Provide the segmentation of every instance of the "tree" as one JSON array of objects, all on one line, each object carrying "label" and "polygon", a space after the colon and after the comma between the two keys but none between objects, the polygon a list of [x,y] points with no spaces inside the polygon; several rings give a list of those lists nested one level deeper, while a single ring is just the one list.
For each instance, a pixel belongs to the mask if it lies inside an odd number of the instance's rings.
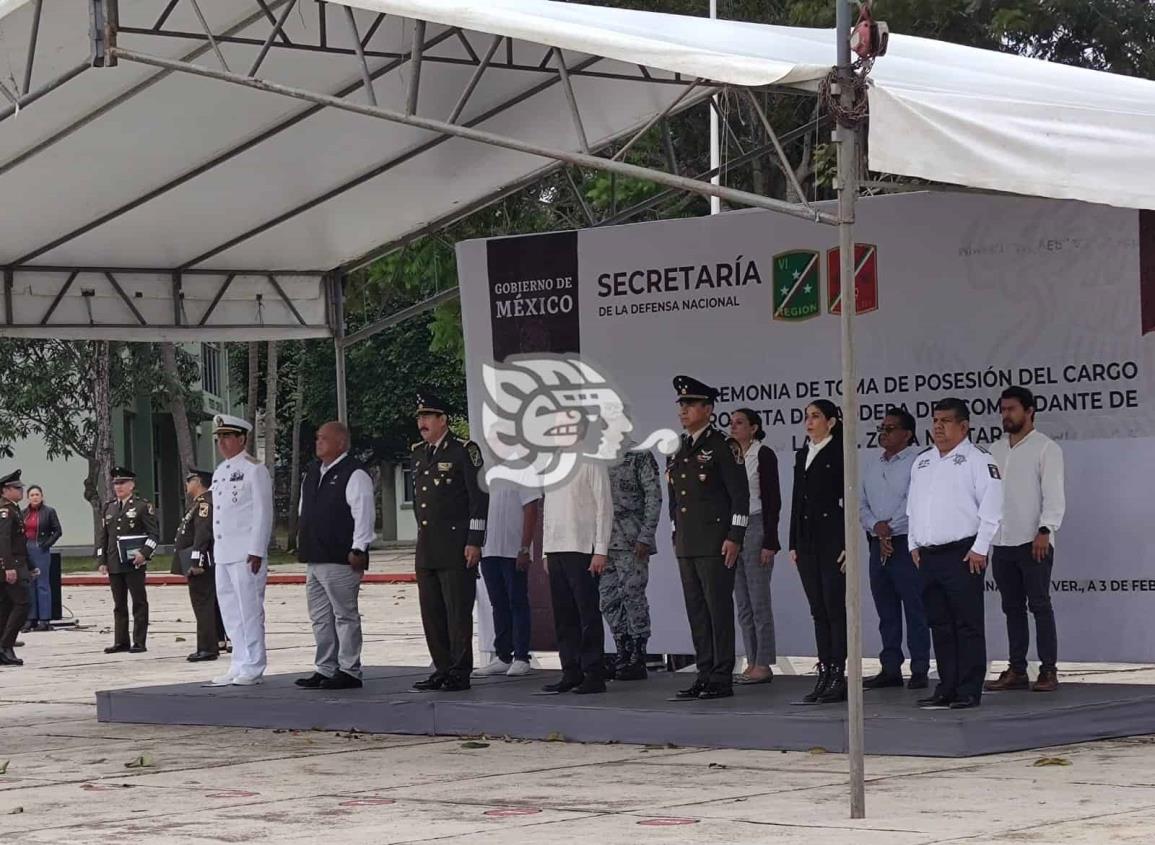
[{"label": "tree", "polygon": [[196,466],[196,460],[185,394],[188,389],[179,372],[176,345],[170,342],[165,342],[160,344],[168,405],[173,421],[179,456],[183,473]]},{"label": "tree", "polygon": [[248,451],[255,456],[256,452],[256,424],[258,405],[259,367],[260,343],[255,341],[247,343],[248,356],[246,403],[246,416],[251,428],[247,443]]}]

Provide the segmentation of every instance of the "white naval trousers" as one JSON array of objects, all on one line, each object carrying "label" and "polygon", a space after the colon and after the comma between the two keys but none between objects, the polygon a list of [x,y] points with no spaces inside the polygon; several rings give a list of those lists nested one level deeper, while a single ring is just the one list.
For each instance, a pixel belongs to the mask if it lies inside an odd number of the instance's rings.
[{"label": "white naval trousers", "polygon": [[229,674],[235,677],[259,678],[264,674],[267,664],[265,641],[265,622],[264,599],[268,572],[267,559],[263,559],[258,573],[254,574],[247,561],[220,563],[215,564],[217,597],[226,631],[232,643],[233,649]]}]

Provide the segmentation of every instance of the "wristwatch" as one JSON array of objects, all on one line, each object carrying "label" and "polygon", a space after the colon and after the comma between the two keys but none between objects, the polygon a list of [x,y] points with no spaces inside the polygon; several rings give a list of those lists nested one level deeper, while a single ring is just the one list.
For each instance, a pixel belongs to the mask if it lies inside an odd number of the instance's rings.
[{"label": "wristwatch", "polygon": [[1043,526],[1038,529],[1038,533],[1047,536],[1051,535],[1051,531],[1047,526]]}]

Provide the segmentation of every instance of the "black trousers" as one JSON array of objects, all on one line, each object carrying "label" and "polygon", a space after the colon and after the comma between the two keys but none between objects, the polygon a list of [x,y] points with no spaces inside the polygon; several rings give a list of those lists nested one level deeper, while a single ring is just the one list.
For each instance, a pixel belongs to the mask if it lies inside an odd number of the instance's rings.
[{"label": "black trousers", "polygon": [[920,549],[920,570],[923,586],[923,602],[931,632],[939,679],[935,694],[948,699],[970,696],[980,699],[986,670],[986,650],[984,620],[984,574],[971,572],[965,558],[974,541],[973,537],[947,545]]},{"label": "black trousers", "polygon": [[190,599],[196,623],[197,642],[196,651],[200,653],[219,654],[218,624],[217,626],[218,611],[216,601],[215,573],[211,568],[199,575],[190,575],[187,580]]},{"label": "black trousers", "polygon": [[127,572],[109,574],[109,580],[114,602],[114,645],[129,645],[128,610],[128,598],[131,594],[132,602],[133,631],[131,644],[145,645],[146,641],[149,617],[147,595],[145,583],[146,575],[146,566]]},{"label": "black trousers", "polygon": [[4,575],[0,573],[0,648],[8,649],[14,647],[20,630],[27,620],[30,602],[27,578],[17,579],[16,583],[8,584]]},{"label": "black trousers", "polygon": [[600,605],[599,579],[589,572],[592,555],[579,553],[549,553],[547,557],[551,598],[557,643],[564,679],[580,682],[586,675],[601,679],[604,672],[604,630]]},{"label": "black trousers", "polygon": [[813,619],[818,659],[825,665],[844,668],[847,656],[847,627],[845,603],[846,581],[838,559],[843,550],[842,542],[830,542],[821,540],[810,547],[797,548],[797,567]]},{"label": "black trousers", "polygon": [[1032,555],[1032,543],[1019,546],[995,546],[992,550],[991,563],[994,580],[999,590],[1008,633],[1010,666],[1015,672],[1026,673],[1030,634],[1027,615],[1028,608],[1035,621],[1038,654],[1042,670],[1055,670],[1057,662],[1057,630],[1050,594],[1050,589],[1054,550],[1052,546],[1043,562],[1035,561]]},{"label": "black trousers", "polygon": [[477,569],[466,569],[463,563],[452,568],[440,569],[417,568],[416,573],[422,622],[427,644],[435,669],[435,674],[442,677],[468,678],[473,668],[472,640],[473,636],[473,607],[476,595]]},{"label": "black trousers", "polygon": [[704,557],[679,557],[678,562],[687,614],[695,650],[698,682],[731,686],[735,662],[735,633],[733,595],[736,570],[725,566],[721,555]]}]

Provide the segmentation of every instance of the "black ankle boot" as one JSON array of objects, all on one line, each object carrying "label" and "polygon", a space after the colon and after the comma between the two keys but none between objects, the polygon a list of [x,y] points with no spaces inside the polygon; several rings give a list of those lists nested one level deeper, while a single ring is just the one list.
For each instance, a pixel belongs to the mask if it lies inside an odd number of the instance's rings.
[{"label": "black ankle boot", "polygon": [[831,679],[831,667],[824,664],[819,664],[818,671],[818,675],[815,686],[812,691],[802,698],[802,702],[808,704],[815,704],[826,691]]},{"label": "black ankle boot", "polygon": [[629,643],[628,638],[620,635],[615,635],[614,640],[615,641],[616,653],[612,655],[606,655],[604,662],[604,680],[612,680],[618,678],[618,674],[623,666],[626,664],[629,652]]},{"label": "black ankle boot", "polygon": [[826,689],[820,696],[817,702],[823,704],[847,701],[848,688],[843,665],[837,665],[830,668],[828,684]]},{"label": "black ankle boot", "polygon": [[628,638],[628,648],[625,653],[626,661],[618,669],[617,680],[623,681],[645,680],[648,676],[646,664],[646,649],[647,639],[638,637]]}]

